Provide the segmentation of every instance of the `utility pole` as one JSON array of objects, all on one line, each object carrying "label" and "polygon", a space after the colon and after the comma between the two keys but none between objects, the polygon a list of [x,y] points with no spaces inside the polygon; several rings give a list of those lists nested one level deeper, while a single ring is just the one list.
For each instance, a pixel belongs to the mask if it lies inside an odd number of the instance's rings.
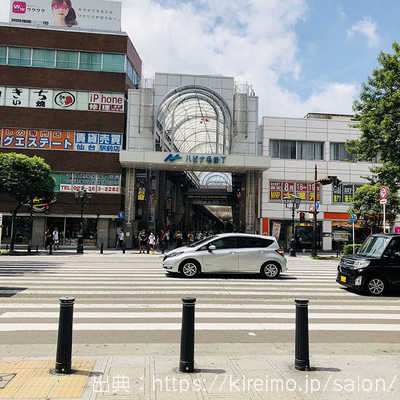
[{"label": "utility pole", "polygon": [[315,163],[314,170],[314,199],[313,222],[313,233],[312,248],[311,257],[317,257],[317,215],[318,213],[316,205],[317,201],[317,184],[320,183],[324,185],[332,184],[335,188],[342,182],[335,176],[327,176],[324,178],[317,180],[317,166]]}]

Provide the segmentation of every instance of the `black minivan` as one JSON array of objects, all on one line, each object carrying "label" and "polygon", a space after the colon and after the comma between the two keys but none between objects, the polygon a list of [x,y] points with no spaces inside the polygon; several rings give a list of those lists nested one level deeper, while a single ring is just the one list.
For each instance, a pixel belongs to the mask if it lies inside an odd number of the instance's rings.
[{"label": "black minivan", "polygon": [[373,234],[366,239],[360,248],[357,254],[346,255],[341,258],[338,270],[336,281],[341,284],[350,288],[362,290],[371,295],[377,296],[383,294],[391,288],[400,287],[400,234]]}]

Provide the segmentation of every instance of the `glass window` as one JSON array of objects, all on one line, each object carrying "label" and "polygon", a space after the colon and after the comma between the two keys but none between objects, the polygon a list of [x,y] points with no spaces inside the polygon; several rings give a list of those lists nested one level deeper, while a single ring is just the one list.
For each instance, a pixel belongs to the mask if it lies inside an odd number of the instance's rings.
[{"label": "glass window", "polygon": [[56,56],[56,68],[78,69],[78,63],[79,53],[75,51],[68,51],[58,50]]},{"label": "glass window", "polygon": [[8,64],[11,65],[15,65],[30,66],[31,62],[31,49],[15,47],[10,47],[9,50],[9,55]]},{"label": "glass window", "polygon": [[322,142],[314,142],[314,159],[317,160],[323,160],[324,158],[324,143]]},{"label": "glass window", "polygon": [[312,142],[301,141],[297,142],[297,159],[313,160],[314,158],[314,143]]},{"label": "glass window", "polygon": [[236,248],[236,238],[232,237],[234,238],[222,238],[218,240],[211,242],[210,244],[215,246],[217,250],[220,249],[225,249]]},{"label": "glass window", "polygon": [[270,156],[273,158],[279,158],[279,140],[270,140]]},{"label": "glass window", "polygon": [[280,158],[287,159],[296,159],[296,142],[294,141],[280,141]]},{"label": "glass window", "polygon": [[103,54],[103,70],[105,71],[118,72],[124,72],[125,55],[113,54]]},{"label": "glass window", "polygon": [[1,64],[5,65],[7,61],[7,47],[5,46],[0,46],[0,64]]},{"label": "glass window", "polygon": [[349,154],[346,149],[345,147],[345,143],[330,143],[330,157],[331,161],[338,161],[353,160],[356,158],[356,154]]},{"label": "glass window", "polygon": [[100,71],[101,69],[101,54],[99,53],[81,52],[80,54],[80,58],[79,69],[84,70]]},{"label": "glass window", "polygon": [[54,68],[55,55],[55,51],[53,50],[41,49],[33,49],[32,62],[32,66],[41,67],[49,67]]}]

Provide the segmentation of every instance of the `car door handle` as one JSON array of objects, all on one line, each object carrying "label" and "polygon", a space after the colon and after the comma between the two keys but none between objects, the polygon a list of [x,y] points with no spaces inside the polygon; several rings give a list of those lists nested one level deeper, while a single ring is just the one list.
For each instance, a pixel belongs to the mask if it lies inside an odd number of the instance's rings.
[{"label": "car door handle", "polygon": [[234,251],[230,251],[232,252],[229,252],[229,254],[236,254],[238,253]]},{"label": "car door handle", "polygon": [[262,250],[257,251],[260,253],[264,253],[266,251]]}]

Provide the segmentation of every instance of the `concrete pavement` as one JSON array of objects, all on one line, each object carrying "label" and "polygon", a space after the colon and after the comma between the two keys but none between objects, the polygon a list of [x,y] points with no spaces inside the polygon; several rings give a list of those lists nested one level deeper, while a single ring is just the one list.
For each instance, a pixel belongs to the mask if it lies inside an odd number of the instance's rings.
[{"label": "concrete pavement", "polygon": [[[179,373],[180,343],[157,343],[119,344],[101,343],[94,345],[73,345],[72,360],[77,373],[66,376],[55,376],[48,373],[49,369],[54,368],[56,353],[56,345],[37,345],[28,346],[0,344],[0,398],[67,398],[102,399],[115,398],[146,399],[277,399],[398,399],[400,395],[400,344],[394,343],[372,343],[366,344],[346,343],[346,335],[344,331],[342,343],[312,343],[312,332],[310,336],[310,371],[297,371],[294,367],[294,337],[292,343],[204,343],[195,345],[195,373]],[[78,254],[73,250],[61,249],[50,256],[42,251],[37,255],[21,257],[1,256],[0,265],[35,263],[93,262],[106,263],[161,264],[162,254],[148,255],[129,250],[124,254],[115,250],[105,250],[103,255],[97,250],[85,250],[84,254]],[[307,253],[295,257],[287,257],[289,270],[291,265],[336,265],[336,260],[312,260]]]}]

